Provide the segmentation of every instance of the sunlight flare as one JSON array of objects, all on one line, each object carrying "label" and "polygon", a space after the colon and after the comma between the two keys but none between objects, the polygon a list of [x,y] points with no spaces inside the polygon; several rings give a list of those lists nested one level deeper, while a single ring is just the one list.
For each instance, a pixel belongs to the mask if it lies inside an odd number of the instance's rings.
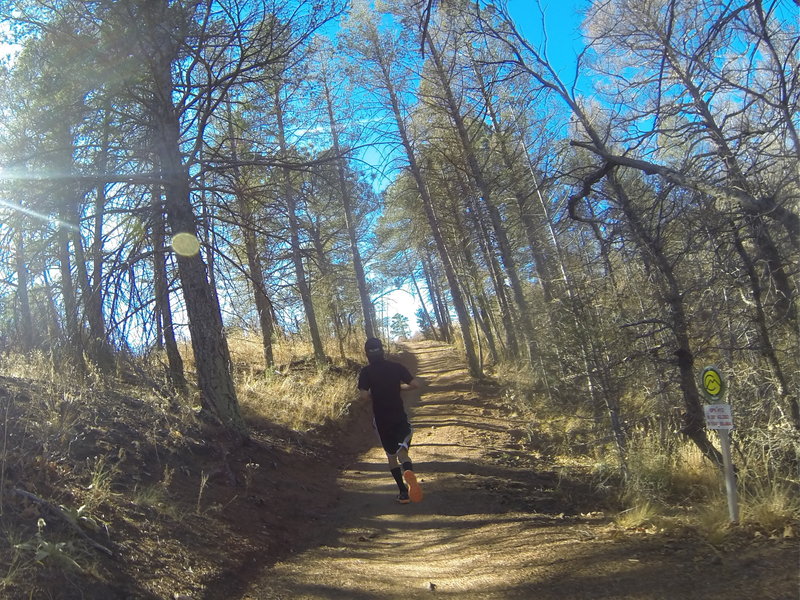
[{"label": "sunlight flare", "polygon": [[42,213],[33,210],[11,202],[0,199],[0,206],[6,207],[33,217],[41,221],[54,223],[58,226],[74,230],[78,230],[77,226]]},{"label": "sunlight flare", "polygon": [[187,232],[182,232],[174,235],[171,243],[172,247],[176,254],[186,257],[194,256],[198,254],[200,249],[200,243],[196,236]]}]

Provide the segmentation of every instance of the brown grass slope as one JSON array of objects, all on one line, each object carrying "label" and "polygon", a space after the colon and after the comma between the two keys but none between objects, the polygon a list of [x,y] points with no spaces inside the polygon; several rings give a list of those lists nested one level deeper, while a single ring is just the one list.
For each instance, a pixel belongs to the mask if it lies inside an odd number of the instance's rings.
[{"label": "brown grass slope", "polygon": [[[245,446],[232,446],[213,420],[204,416],[189,401],[177,398],[141,369],[123,376],[96,376],[87,381],[54,373],[41,366],[22,377],[0,376],[0,424],[2,431],[0,474],[0,598],[162,599],[181,595],[200,599],[209,585],[229,573],[238,573],[252,562],[265,563],[284,554],[294,541],[293,522],[314,519],[332,500],[336,465],[330,465],[331,444],[357,412],[344,405],[336,408],[337,419],[299,414],[309,410],[280,398],[269,398],[253,384],[253,373],[239,373],[252,437]],[[353,390],[354,366],[313,368],[303,360],[272,375],[269,386],[278,396],[293,386],[311,392],[322,386]],[[299,431],[264,415],[288,411]],[[322,422],[313,427],[307,422],[315,417]]]}]

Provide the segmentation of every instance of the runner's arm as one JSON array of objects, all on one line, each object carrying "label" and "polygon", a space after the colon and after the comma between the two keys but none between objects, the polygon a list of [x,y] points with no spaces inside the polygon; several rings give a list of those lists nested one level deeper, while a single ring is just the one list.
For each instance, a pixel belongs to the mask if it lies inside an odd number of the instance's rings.
[{"label": "runner's arm", "polygon": [[420,388],[420,381],[416,378],[412,378],[412,380],[405,384],[401,383],[401,389],[404,391],[411,390],[415,390]]}]

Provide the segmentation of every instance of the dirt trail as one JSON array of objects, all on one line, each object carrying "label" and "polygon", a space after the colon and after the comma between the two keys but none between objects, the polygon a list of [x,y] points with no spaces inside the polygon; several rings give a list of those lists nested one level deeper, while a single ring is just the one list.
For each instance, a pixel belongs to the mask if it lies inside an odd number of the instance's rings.
[{"label": "dirt trail", "polygon": [[[423,503],[407,505],[394,504],[396,490],[378,445],[341,471],[335,506],[315,523],[308,539],[298,539],[296,554],[261,571],[237,598],[244,600],[346,599],[350,600],[452,597],[462,599],[673,599],[712,598],[797,599],[796,573],[775,569],[775,564],[796,565],[797,544],[775,544],[753,556],[741,552],[731,559],[709,546],[655,536],[622,534],[600,514],[578,512],[559,505],[554,474],[531,465],[514,435],[520,425],[491,399],[491,389],[475,390],[463,366],[450,348],[432,343],[412,345],[402,359],[427,384],[420,398],[407,398],[415,431],[411,454],[426,494]],[[372,438],[373,432],[363,425],[353,435]]]}]

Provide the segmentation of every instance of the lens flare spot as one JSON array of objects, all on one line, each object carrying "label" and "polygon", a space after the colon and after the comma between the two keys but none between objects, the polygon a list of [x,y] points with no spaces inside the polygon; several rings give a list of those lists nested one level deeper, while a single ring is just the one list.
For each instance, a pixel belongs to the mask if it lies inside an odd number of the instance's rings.
[{"label": "lens flare spot", "polygon": [[196,236],[190,233],[184,232],[175,234],[172,238],[171,245],[175,253],[181,256],[188,257],[194,256],[198,254],[200,249],[200,243]]}]

